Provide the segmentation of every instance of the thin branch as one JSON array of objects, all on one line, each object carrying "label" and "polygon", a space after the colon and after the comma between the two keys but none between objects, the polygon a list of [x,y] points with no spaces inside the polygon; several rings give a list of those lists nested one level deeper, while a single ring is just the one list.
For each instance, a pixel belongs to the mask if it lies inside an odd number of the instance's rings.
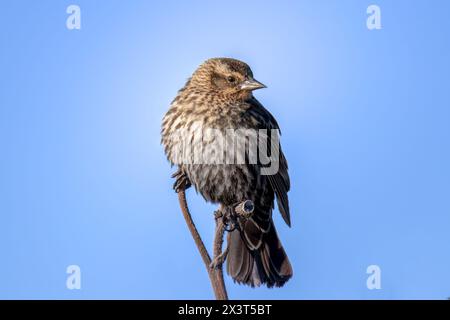
[{"label": "thin branch", "polygon": [[[205,265],[217,300],[228,300],[228,297],[224,281],[223,272],[223,265],[228,249],[228,248],[222,253],[223,238],[226,228],[223,217],[224,219],[229,221],[232,217],[224,216],[228,214],[225,209],[221,206],[216,217],[216,227],[213,250],[214,260],[212,261],[206,248],[196,227],[189,210],[186,198],[185,189],[178,190],[178,195],[180,207],[188,227]],[[244,201],[234,208],[236,215],[241,218],[247,219],[252,215],[254,208],[253,202],[249,200]]]},{"label": "thin branch", "polygon": [[[246,219],[250,218],[254,210],[254,206],[253,201],[247,200],[238,204],[234,209],[235,216],[232,217],[233,214],[228,211],[221,205],[215,215],[216,227],[213,250],[213,259],[211,266],[215,271],[218,290],[222,295],[219,299],[228,300],[228,298],[223,275],[223,264],[228,253],[229,237],[227,247],[222,253],[223,239],[226,228],[226,224],[228,224],[232,221],[238,218],[242,219]],[[233,222],[237,224],[237,221]]]},{"label": "thin branch", "polygon": [[184,217],[190,232],[198,249],[204,263],[206,267],[210,280],[216,299],[223,297],[223,293],[219,292],[217,284],[216,277],[214,270],[210,268],[211,259],[207,250],[195,225],[191,215],[187,204],[185,192],[184,190],[180,190],[178,193],[179,204]]},{"label": "thin branch", "polygon": [[216,228],[214,240],[213,253],[214,259],[211,265],[212,270],[215,272],[216,282],[220,296],[217,300],[228,300],[228,297],[224,281],[223,272],[223,262],[226,254],[222,253],[223,238],[225,230],[225,226],[221,218],[216,218]]}]

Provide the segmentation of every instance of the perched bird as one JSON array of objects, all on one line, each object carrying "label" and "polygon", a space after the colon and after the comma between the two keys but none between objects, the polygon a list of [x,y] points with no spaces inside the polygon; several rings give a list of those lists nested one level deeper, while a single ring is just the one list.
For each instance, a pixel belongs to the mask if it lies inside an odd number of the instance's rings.
[{"label": "perched bird", "polygon": [[231,208],[242,201],[251,200],[254,204],[254,213],[249,219],[241,220],[229,232],[228,239],[227,272],[237,283],[249,285],[253,287],[262,285],[281,287],[293,275],[292,267],[278,237],[272,218],[275,197],[283,220],[290,226],[290,217],[287,191],[290,189],[287,161],[279,148],[278,170],[274,175],[261,175],[262,163],[212,163],[180,162],[177,158],[180,145],[180,136],[174,133],[182,131],[184,140],[192,144],[193,149],[198,150],[208,144],[215,143],[214,138],[194,139],[195,132],[204,128],[211,128],[224,132],[230,129],[251,129],[257,131],[261,129],[279,129],[276,119],[253,97],[253,91],[266,87],[261,83],[256,81],[250,68],[246,63],[231,58],[212,58],[201,64],[177,95],[163,119],[162,128],[162,143],[169,161],[178,167],[175,186],[176,191],[193,185],[206,201],[219,204],[224,208]]}]

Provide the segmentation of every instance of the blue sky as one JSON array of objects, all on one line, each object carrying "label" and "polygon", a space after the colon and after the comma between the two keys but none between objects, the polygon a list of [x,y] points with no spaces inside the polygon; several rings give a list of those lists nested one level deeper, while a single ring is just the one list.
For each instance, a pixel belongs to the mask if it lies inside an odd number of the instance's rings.
[{"label": "blue sky", "polygon": [[[289,162],[292,187],[290,194],[292,228],[286,227],[278,213],[273,213],[278,232],[294,266],[295,277],[282,289],[251,289],[233,284],[227,276],[226,281],[231,299],[445,299],[450,296],[450,170],[449,9],[449,1],[244,1],[29,1],[4,1],[0,15],[0,165],[0,298],[119,299],[206,299],[213,298],[208,278],[179,210],[170,175],[173,171],[166,161],[159,140],[161,119],[179,88],[202,61],[211,57],[226,56],[244,60],[251,65],[256,78],[269,86],[255,95],[275,115],[282,129],[282,145]],[[209,247],[213,236],[213,208],[191,190],[187,193],[195,221]],[[366,9],[371,3],[381,6],[382,29],[369,31],[366,26]],[[66,289],[66,266],[74,264],[81,267],[82,290]],[[81,30],[66,29],[66,7],[73,3],[81,7]],[[381,290],[366,289],[366,268],[373,264],[381,266]]]}]

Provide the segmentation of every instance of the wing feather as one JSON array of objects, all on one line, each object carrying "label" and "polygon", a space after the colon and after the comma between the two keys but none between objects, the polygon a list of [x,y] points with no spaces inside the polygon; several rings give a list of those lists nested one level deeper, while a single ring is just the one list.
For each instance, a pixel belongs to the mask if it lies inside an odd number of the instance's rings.
[{"label": "wing feather", "polygon": [[[283,218],[287,225],[291,226],[288,194],[287,194],[290,189],[290,181],[288,173],[288,166],[287,161],[280,147],[279,150],[279,167],[276,174],[267,176],[271,186],[276,195],[278,207]],[[260,124],[260,128],[275,129],[279,129],[278,123],[271,113],[266,109],[253,97],[249,102],[251,106],[248,111]]]}]

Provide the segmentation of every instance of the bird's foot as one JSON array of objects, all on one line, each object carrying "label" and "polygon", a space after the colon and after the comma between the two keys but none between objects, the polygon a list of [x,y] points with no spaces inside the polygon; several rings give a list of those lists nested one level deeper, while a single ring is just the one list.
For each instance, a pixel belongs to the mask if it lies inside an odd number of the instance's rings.
[{"label": "bird's foot", "polygon": [[171,177],[176,179],[174,185],[173,183],[173,188],[177,193],[181,191],[183,191],[187,189],[191,186],[191,183],[189,179],[185,173],[182,169],[178,168],[178,169]]},{"label": "bird's foot", "polygon": [[237,220],[236,219],[235,214],[231,208],[229,207],[221,206],[218,210],[214,212],[214,214],[216,221],[220,221],[220,223],[225,231],[230,232],[236,229]]},{"label": "bird's foot", "polygon": [[219,209],[214,212],[214,216],[216,220],[220,219],[221,218],[223,219],[224,218],[224,214],[222,208]]}]

